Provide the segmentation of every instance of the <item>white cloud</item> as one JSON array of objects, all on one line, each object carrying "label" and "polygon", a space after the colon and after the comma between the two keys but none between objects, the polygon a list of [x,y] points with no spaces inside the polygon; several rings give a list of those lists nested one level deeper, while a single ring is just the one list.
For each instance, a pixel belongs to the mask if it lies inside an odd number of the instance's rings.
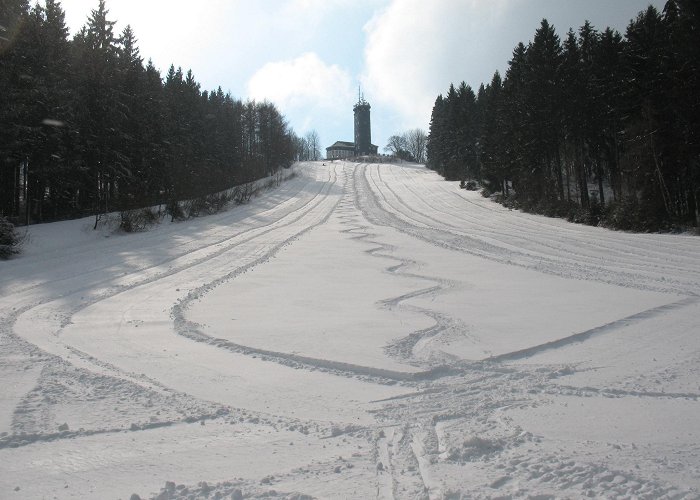
[{"label": "white cloud", "polygon": [[305,108],[310,111],[321,111],[333,113],[343,112],[352,102],[351,78],[347,71],[336,65],[326,65],[315,53],[309,52],[291,60],[267,63],[252,76],[248,83],[248,96],[253,99],[260,100],[266,99],[277,104],[284,113]]},{"label": "white cloud", "polygon": [[433,104],[438,94],[444,93],[451,82],[458,83],[463,80],[475,87],[483,82],[487,83],[494,71],[506,61],[505,57],[489,62],[484,60],[493,57],[487,45],[491,42],[490,32],[499,22],[506,6],[511,5],[520,0],[440,0],[436,1],[414,0],[393,0],[389,6],[374,17],[365,27],[367,42],[365,50],[365,71],[362,79],[371,98],[398,111],[403,120],[402,127],[427,127]]},{"label": "white cloud", "polygon": [[301,12],[305,14],[317,12],[325,12],[339,7],[343,7],[351,4],[353,0],[290,0],[287,5],[288,12]]}]

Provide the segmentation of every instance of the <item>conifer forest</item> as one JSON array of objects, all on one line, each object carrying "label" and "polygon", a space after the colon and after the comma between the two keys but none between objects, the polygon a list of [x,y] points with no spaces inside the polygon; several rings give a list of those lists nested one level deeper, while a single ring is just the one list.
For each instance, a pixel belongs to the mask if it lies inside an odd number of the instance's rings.
[{"label": "conifer forest", "polygon": [[609,28],[600,31],[587,22],[560,38],[553,27],[544,19],[531,42],[516,45],[504,78],[497,71],[489,84],[481,85],[476,93],[467,84],[451,85],[446,95],[438,96],[433,108],[427,149],[428,166],[450,180],[479,179],[485,186],[484,195],[496,194],[507,205],[542,214],[565,217],[573,221],[637,231],[656,231],[698,226],[700,221],[700,3],[694,0],[668,0],[662,12],[651,6],[630,22],[624,35]]},{"label": "conifer forest", "polygon": [[139,52],[136,35],[129,26],[117,34],[104,1],[100,0],[82,30],[70,40],[64,11],[59,1],[52,0],[30,7],[28,0],[0,0],[0,196],[0,214],[18,223],[51,221],[161,204],[175,207],[178,200],[193,199],[270,175],[293,162],[298,139],[274,105],[267,102],[242,102],[221,90],[203,91],[192,73],[171,65],[164,78],[149,60],[146,64]]}]

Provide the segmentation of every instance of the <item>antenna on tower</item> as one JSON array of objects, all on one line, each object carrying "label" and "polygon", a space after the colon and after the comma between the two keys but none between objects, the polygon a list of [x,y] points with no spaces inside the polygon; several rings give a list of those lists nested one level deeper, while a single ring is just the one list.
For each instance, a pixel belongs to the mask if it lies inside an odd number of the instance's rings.
[{"label": "antenna on tower", "polygon": [[361,88],[361,84],[359,84],[358,87],[358,104],[363,104],[365,103],[363,95]]}]

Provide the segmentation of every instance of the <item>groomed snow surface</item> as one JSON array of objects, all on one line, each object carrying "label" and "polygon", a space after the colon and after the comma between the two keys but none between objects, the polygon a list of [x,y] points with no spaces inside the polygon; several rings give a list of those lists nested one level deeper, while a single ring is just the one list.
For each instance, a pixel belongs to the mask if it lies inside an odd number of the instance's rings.
[{"label": "groomed snow surface", "polygon": [[93,232],[91,218],[32,227],[23,256],[0,264],[0,495],[2,499],[248,498],[546,498],[551,497],[700,498],[700,238],[688,235],[626,234],[510,211],[419,166],[332,162],[296,164],[296,176],[249,203],[216,215],[180,223],[164,223],[147,232],[127,235],[105,228]]}]

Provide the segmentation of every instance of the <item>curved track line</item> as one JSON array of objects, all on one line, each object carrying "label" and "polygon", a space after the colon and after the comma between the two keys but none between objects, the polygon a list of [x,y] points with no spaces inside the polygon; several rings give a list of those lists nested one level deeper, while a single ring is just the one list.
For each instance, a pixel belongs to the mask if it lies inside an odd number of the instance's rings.
[{"label": "curved track line", "polygon": [[[204,334],[198,325],[186,319],[186,310],[193,301],[201,299],[204,295],[216,287],[231,280],[268,260],[283,248],[306,233],[327,222],[343,201],[340,197],[321,219],[305,227],[287,239],[273,246],[258,258],[222,276],[191,291],[188,295],[171,309],[177,333],[191,339],[242,354],[262,356],[264,359],[288,365],[332,371],[340,375],[357,375],[394,381],[423,380],[446,374],[451,371],[447,367],[441,366],[418,372],[406,372],[365,366],[251,347]],[[418,333],[419,337],[424,337],[429,334],[435,335],[446,328],[441,315],[421,308],[411,308],[438,320],[438,326]],[[434,292],[442,287],[431,287],[430,289],[415,292],[406,296],[389,299],[383,305],[387,307],[397,306],[399,302],[416,296]],[[367,251],[372,256],[385,249],[385,245],[372,241],[381,246]],[[392,255],[376,255],[400,261],[399,267],[409,263],[391,256]],[[437,280],[417,275],[405,274],[404,275],[433,281]],[[391,266],[390,270],[398,271],[398,266]],[[368,233],[356,238],[370,237]]]},{"label": "curved track line", "polygon": [[[117,284],[123,277],[112,278],[85,284],[79,288],[33,301],[33,303],[23,305],[4,317],[0,327],[0,332],[21,345],[28,351],[36,355],[43,355],[50,359],[64,359],[63,355],[51,354],[44,349],[20,336],[14,331],[18,318],[40,307],[48,306],[57,301],[85,292],[89,292],[100,286],[106,287],[86,300],[77,300],[78,304],[66,310],[59,309],[52,317],[55,324],[53,329],[54,343],[59,342],[58,338],[62,329],[70,323],[70,317],[89,306],[141,286],[155,282],[206,262],[225,254],[249,241],[276,230],[280,227],[289,226],[299,221],[323,202],[327,197],[337,178],[334,170],[327,182],[322,182],[317,192],[300,207],[278,219],[262,223],[227,239],[231,244],[222,248],[219,241],[201,246],[198,251],[215,249],[203,256],[190,260],[175,268],[171,267],[144,278],[141,273],[131,273],[137,280],[124,284]],[[133,383],[165,388],[162,384],[141,374],[128,373],[107,362],[98,359],[71,346],[65,346],[71,354],[77,356],[81,361],[82,366],[98,373],[107,372],[108,376],[125,379]],[[260,233],[245,238],[241,241],[236,241],[240,236],[252,232]],[[61,349],[56,349],[57,353],[62,354]],[[146,270],[155,268],[149,265]]]},{"label": "curved track line", "polygon": [[374,220],[377,224],[391,226],[407,234],[432,244],[483,258],[500,263],[519,267],[557,276],[605,283],[644,290],[687,295],[695,295],[700,288],[696,282],[685,280],[680,276],[654,278],[640,273],[630,273],[599,266],[586,265],[575,261],[569,262],[567,255],[562,255],[557,258],[543,257],[501,247],[441,227],[431,227],[417,219],[415,215],[402,212],[396,213],[385,207],[392,206],[386,199],[380,182],[371,176],[371,166],[367,166],[358,178],[359,189],[365,192],[362,209],[368,220]]},{"label": "curved track line", "polygon": [[[466,205],[477,208],[482,206],[456,192],[453,183],[440,183],[436,193],[427,193],[430,203],[424,198],[423,193],[417,193],[413,179],[416,173],[409,173],[409,169],[400,169],[404,179],[409,178],[409,182],[390,182],[397,180],[397,169],[391,171],[393,175],[390,181],[383,181],[382,176],[383,169],[377,169],[381,186],[386,186],[403,208],[414,212],[417,208],[409,204],[400,196],[392,186],[397,184],[413,195],[412,199],[431,211],[442,214],[439,219],[427,215],[427,210],[421,212],[421,216],[429,220],[431,226],[436,227],[443,225],[462,234],[466,235],[465,231],[476,231],[481,239],[488,241],[495,241],[497,245],[522,251],[524,246],[529,248],[528,252],[536,256],[553,256],[561,258],[564,254],[569,261],[591,265],[600,265],[600,251],[604,248],[609,258],[614,258],[617,267],[633,271],[639,268],[640,261],[647,263],[646,267],[653,266],[655,272],[664,275],[670,272],[696,273],[700,278],[700,267],[693,271],[692,266],[697,264],[694,259],[686,259],[682,267],[669,263],[667,255],[656,248],[650,250],[648,246],[641,253],[639,248],[625,247],[609,244],[599,236],[606,235],[607,231],[596,228],[598,238],[581,239],[581,231],[558,231],[543,238],[540,230],[536,239],[531,236],[535,233],[522,224],[516,224],[513,217],[500,217],[502,226],[494,227],[486,224],[471,210],[465,210]],[[528,226],[551,228],[551,226],[536,223]],[[458,205],[449,201],[461,200],[462,204]],[[447,186],[452,186],[453,190],[447,190]],[[436,198],[437,191],[442,195]],[[677,255],[678,246],[673,254]]]},{"label": "curved track line", "polygon": [[[486,207],[484,203],[494,204],[486,199],[479,203],[468,198],[467,194],[461,195],[454,183],[440,182],[434,183],[435,189],[417,193],[414,180],[419,175],[423,177],[437,175],[425,170],[420,174],[416,168],[390,169],[391,181],[377,183],[379,187],[385,187],[392,192],[405,210],[415,212],[415,208],[405,202],[392,186],[398,186],[413,195],[412,200],[444,215],[439,220],[431,217],[430,226],[446,225],[459,231],[474,230],[491,241],[499,241],[508,247],[518,246],[526,242],[537,255],[552,256],[601,266],[600,255],[603,250],[607,260],[613,260],[616,267],[632,271],[642,269],[647,273],[652,269],[658,278],[672,274],[686,276],[690,273],[700,278],[700,269],[693,248],[695,244],[694,238],[679,235],[661,240],[663,244],[649,245],[645,243],[656,235],[633,235],[586,226],[570,224],[560,219],[552,219],[506,210],[498,206]],[[489,219],[493,222],[493,214],[498,215],[499,226],[484,225],[471,208],[481,209],[489,214]],[[669,262],[667,252],[672,252],[679,263]],[[376,169],[376,173],[381,177],[386,170]],[[457,205],[449,201],[460,199],[463,204]],[[536,240],[530,236],[535,232],[539,236]],[[421,212],[421,217],[428,217],[426,212]],[[451,224],[448,220],[456,220],[457,224]],[[545,249],[544,253],[537,248]],[[513,242],[508,238],[516,238]]]},{"label": "curved track line", "polygon": [[[298,175],[292,182],[280,186],[279,191],[286,199],[261,210],[253,208],[249,205],[237,206],[234,211],[229,210],[208,216],[206,220],[210,225],[224,220],[229,224],[222,229],[209,231],[210,236],[227,234],[222,238],[209,242],[208,246],[220,245],[256,227],[241,230],[236,226],[231,225],[231,222],[242,222],[254,215],[258,218],[267,213],[272,218],[275,213],[280,212],[285,213],[287,205],[292,205],[294,211],[293,207],[304,200],[299,195],[312,180]],[[123,238],[117,236],[104,243],[105,249],[112,253],[130,251],[138,242],[139,238],[147,238],[151,244],[147,247],[172,249],[200,243],[200,240],[193,238],[178,242],[172,242],[171,236],[182,234],[183,226],[193,221],[183,221],[182,223],[159,226],[153,232],[135,233]],[[112,266],[111,262],[96,268],[92,267],[87,271],[81,266],[76,269],[71,268],[61,276],[49,280],[43,275],[46,267],[42,266],[41,282],[24,285],[13,284],[13,295],[46,286],[48,282],[55,284],[103,272]],[[168,263],[191,253],[192,249],[188,248],[177,254],[163,258],[149,266],[136,269],[131,273],[139,273]],[[70,264],[81,261],[81,256],[94,253],[94,248],[82,249],[78,246],[70,254]],[[61,256],[50,256],[42,262],[56,262],[48,268],[60,271],[60,260],[65,258]],[[17,266],[33,266],[20,261]],[[4,281],[0,277],[0,288]],[[31,267],[28,272],[32,272]]]},{"label": "curved track line", "polygon": [[485,361],[507,361],[527,358],[545,351],[560,348],[569,345],[573,343],[582,342],[596,336],[612,332],[622,327],[631,325],[666,313],[672,311],[686,307],[700,302],[700,298],[691,296],[672,303],[648,309],[588,330],[549,342],[524,349],[487,358]]}]

